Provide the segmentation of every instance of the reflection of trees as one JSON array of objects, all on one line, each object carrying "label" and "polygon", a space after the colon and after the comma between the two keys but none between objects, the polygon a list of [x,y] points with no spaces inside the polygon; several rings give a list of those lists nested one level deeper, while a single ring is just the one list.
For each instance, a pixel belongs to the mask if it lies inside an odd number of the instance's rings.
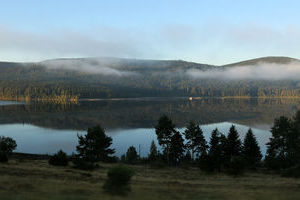
[{"label": "reflection of trees", "polygon": [[186,125],[188,121],[194,120],[202,124],[222,122],[223,121],[230,121],[248,125],[255,124],[272,124],[274,118],[283,115],[288,116],[292,116],[299,107],[300,99],[273,99],[269,98],[263,99],[248,98],[242,99],[218,99],[209,98],[190,101],[181,99],[141,101],[137,100],[125,101],[110,101],[82,102],[78,104],[34,104],[20,105],[0,106],[0,123],[28,123],[44,127],[63,129],[85,129],[99,123],[103,126],[109,128],[114,128],[153,127],[159,117],[163,114],[169,115],[177,125],[181,127]]}]

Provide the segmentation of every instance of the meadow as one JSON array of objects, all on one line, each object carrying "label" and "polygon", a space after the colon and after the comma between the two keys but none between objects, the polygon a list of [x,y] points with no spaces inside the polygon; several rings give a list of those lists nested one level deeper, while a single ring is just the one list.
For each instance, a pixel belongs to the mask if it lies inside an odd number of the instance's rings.
[{"label": "meadow", "polygon": [[0,200],[41,200],[45,199],[61,200],[70,199],[74,200],[89,199],[128,199],[133,200],[137,199],[141,200],[160,199],[170,200],[179,199],[215,199],[227,199],[252,200],[250,199],[263,200],[267,199],[278,200],[300,199],[300,179],[290,178],[285,178],[275,174],[260,172],[249,172],[239,177],[235,177],[220,173],[209,174],[202,172],[197,168],[171,167],[155,168],[145,165],[127,165],[136,172],[131,182],[132,191],[125,196],[111,195],[104,192],[102,186],[107,178],[107,170],[119,164],[98,163],[100,167],[92,171],[85,171],[74,169],[70,163],[67,167],[50,166],[47,159],[11,158],[7,164],[0,164]]}]

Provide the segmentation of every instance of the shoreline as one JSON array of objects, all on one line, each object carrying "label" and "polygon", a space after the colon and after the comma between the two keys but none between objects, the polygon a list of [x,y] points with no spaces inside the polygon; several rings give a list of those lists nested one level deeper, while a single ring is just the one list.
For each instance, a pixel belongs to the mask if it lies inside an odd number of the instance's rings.
[{"label": "shoreline", "polygon": [[85,98],[79,99],[75,101],[73,100],[61,102],[57,101],[54,99],[40,100],[42,99],[36,100],[25,100],[27,101],[15,99],[0,98],[0,101],[5,102],[10,102],[13,104],[26,104],[27,102],[44,103],[64,103],[62,104],[69,103],[87,102],[102,101],[143,101],[164,100],[192,100],[213,99],[300,99],[300,96],[285,96],[281,97],[277,96],[271,97],[258,97],[238,96],[234,96],[214,97],[208,97],[188,96],[185,96],[181,97],[138,97],[118,98]]}]

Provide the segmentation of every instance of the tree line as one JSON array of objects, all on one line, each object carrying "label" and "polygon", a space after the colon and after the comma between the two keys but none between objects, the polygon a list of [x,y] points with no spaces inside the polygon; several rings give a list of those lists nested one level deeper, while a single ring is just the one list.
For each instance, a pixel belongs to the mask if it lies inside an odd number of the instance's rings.
[{"label": "tree line", "polygon": [[24,84],[20,84],[19,86],[15,85],[12,88],[11,84],[10,86],[2,86],[0,81],[0,100],[4,100],[25,101],[42,101],[59,103],[72,102],[77,102],[78,100],[78,94],[74,93],[71,88],[66,88],[59,85],[54,86],[46,85],[45,86],[41,85],[37,86]]},{"label": "tree line", "polygon": [[[257,97],[264,98],[274,97],[279,98],[296,98],[300,97],[300,89],[287,86],[266,86],[249,86],[247,82],[243,83],[227,83],[227,82],[216,84],[217,81],[205,81],[197,86],[197,84],[187,83],[185,81],[175,80],[169,82],[174,82],[172,87],[169,87],[169,83],[158,80],[145,80],[138,85],[134,85],[130,83],[123,83],[125,80],[120,80],[116,83],[104,83],[100,84],[96,83],[91,83],[84,85],[79,85],[76,83],[61,83],[61,84],[49,82],[41,83],[32,81],[30,82],[6,82],[0,81],[0,100],[34,101],[75,102],[79,99],[92,98],[123,98],[146,97],[176,97],[181,96],[204,97],[242,97],[253,98]],[[61,85],[68,85],[67,87]]]},{"label": "tree line", "polygon": [[[129,147],[126,153],[120,159],[114,156],[115,149],[111,148],[112,142],[112,138],[106,135],[104,129],[99,125],[88,129],[86,135],[78,135],[78,144],[76,148],[76,152],[69,158],[62,150],[50,157],[49,164],[56,165],[68,165],[68,161],[72,161],[74,168],[89,170],[97,168],[97,162],[122,162],[130,164],[149,164],[152,166],[163,166],[176,167],[185,166],[198,167],[202,170],[208,172],[224,172],[236,175],[240,174],[246,170],[266,170],[283,173],[283,175],[300,177],[300,110],[292,119],[282,116],[274,120],[274,124],[271,130],[272,136],[267,144],[267,152],[264,159],[256,138],[250,128],[243,141],[240,139],[239,134],[234,125],[231,126],[227,135],[220,133],[217,128],[212,131],[209,142],[206,141],[200,125],[191,121],[182,133],[177,130],[176,126],[168,116],[164,115],[159,118],[155,127],[155,132],[157,136],[157,140],[162,150],[161,153],[153,140],[147,158],[141,158],[134,146]],[[16,147],[16,143],[13,139],[5,137],[0,137],[0,158],[1,162],[7,162],[9,156]]]}]

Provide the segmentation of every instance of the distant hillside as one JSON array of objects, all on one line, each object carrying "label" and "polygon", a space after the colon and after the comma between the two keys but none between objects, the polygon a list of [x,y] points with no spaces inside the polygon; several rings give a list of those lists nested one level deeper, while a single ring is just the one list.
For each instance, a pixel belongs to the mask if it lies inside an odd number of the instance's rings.
[{"label": "distant hillside", "polygon": [[261,57],[263,58],[259,58],[248,60],[235,63],[224,65],[222,65],[226,67],[241,66],[247,66],[256,65],[260,63],[280,64],[288,64],[292,62],[300,62],[300,60],[294,58],[286,57]]},{"label": "distant hillside", "polygon": [[[297,59],[282,57],[265,57],[222,66],[195,63],[178,60],[145,60],[114,58],[87,58],[65,59],[57,59],[34,63],[18,63],[0,62],[0,99],[13,100],[30,100],[63,102],[68,101],[76,101],[80,98],[92,98],[161,97],[190,96],[197,97],[300,97],[300,82],[297,80],[279,80],[275,81],[267,80],[228,80],[220,78],[214,78],[213,74],[217,70],[238,66],[250,65],[254,65],[261,62],[270,63],[286,64],[299,61]],[[212,75],[210,77],[194,78],[193,73],[204,73],[208,72]]]}]

